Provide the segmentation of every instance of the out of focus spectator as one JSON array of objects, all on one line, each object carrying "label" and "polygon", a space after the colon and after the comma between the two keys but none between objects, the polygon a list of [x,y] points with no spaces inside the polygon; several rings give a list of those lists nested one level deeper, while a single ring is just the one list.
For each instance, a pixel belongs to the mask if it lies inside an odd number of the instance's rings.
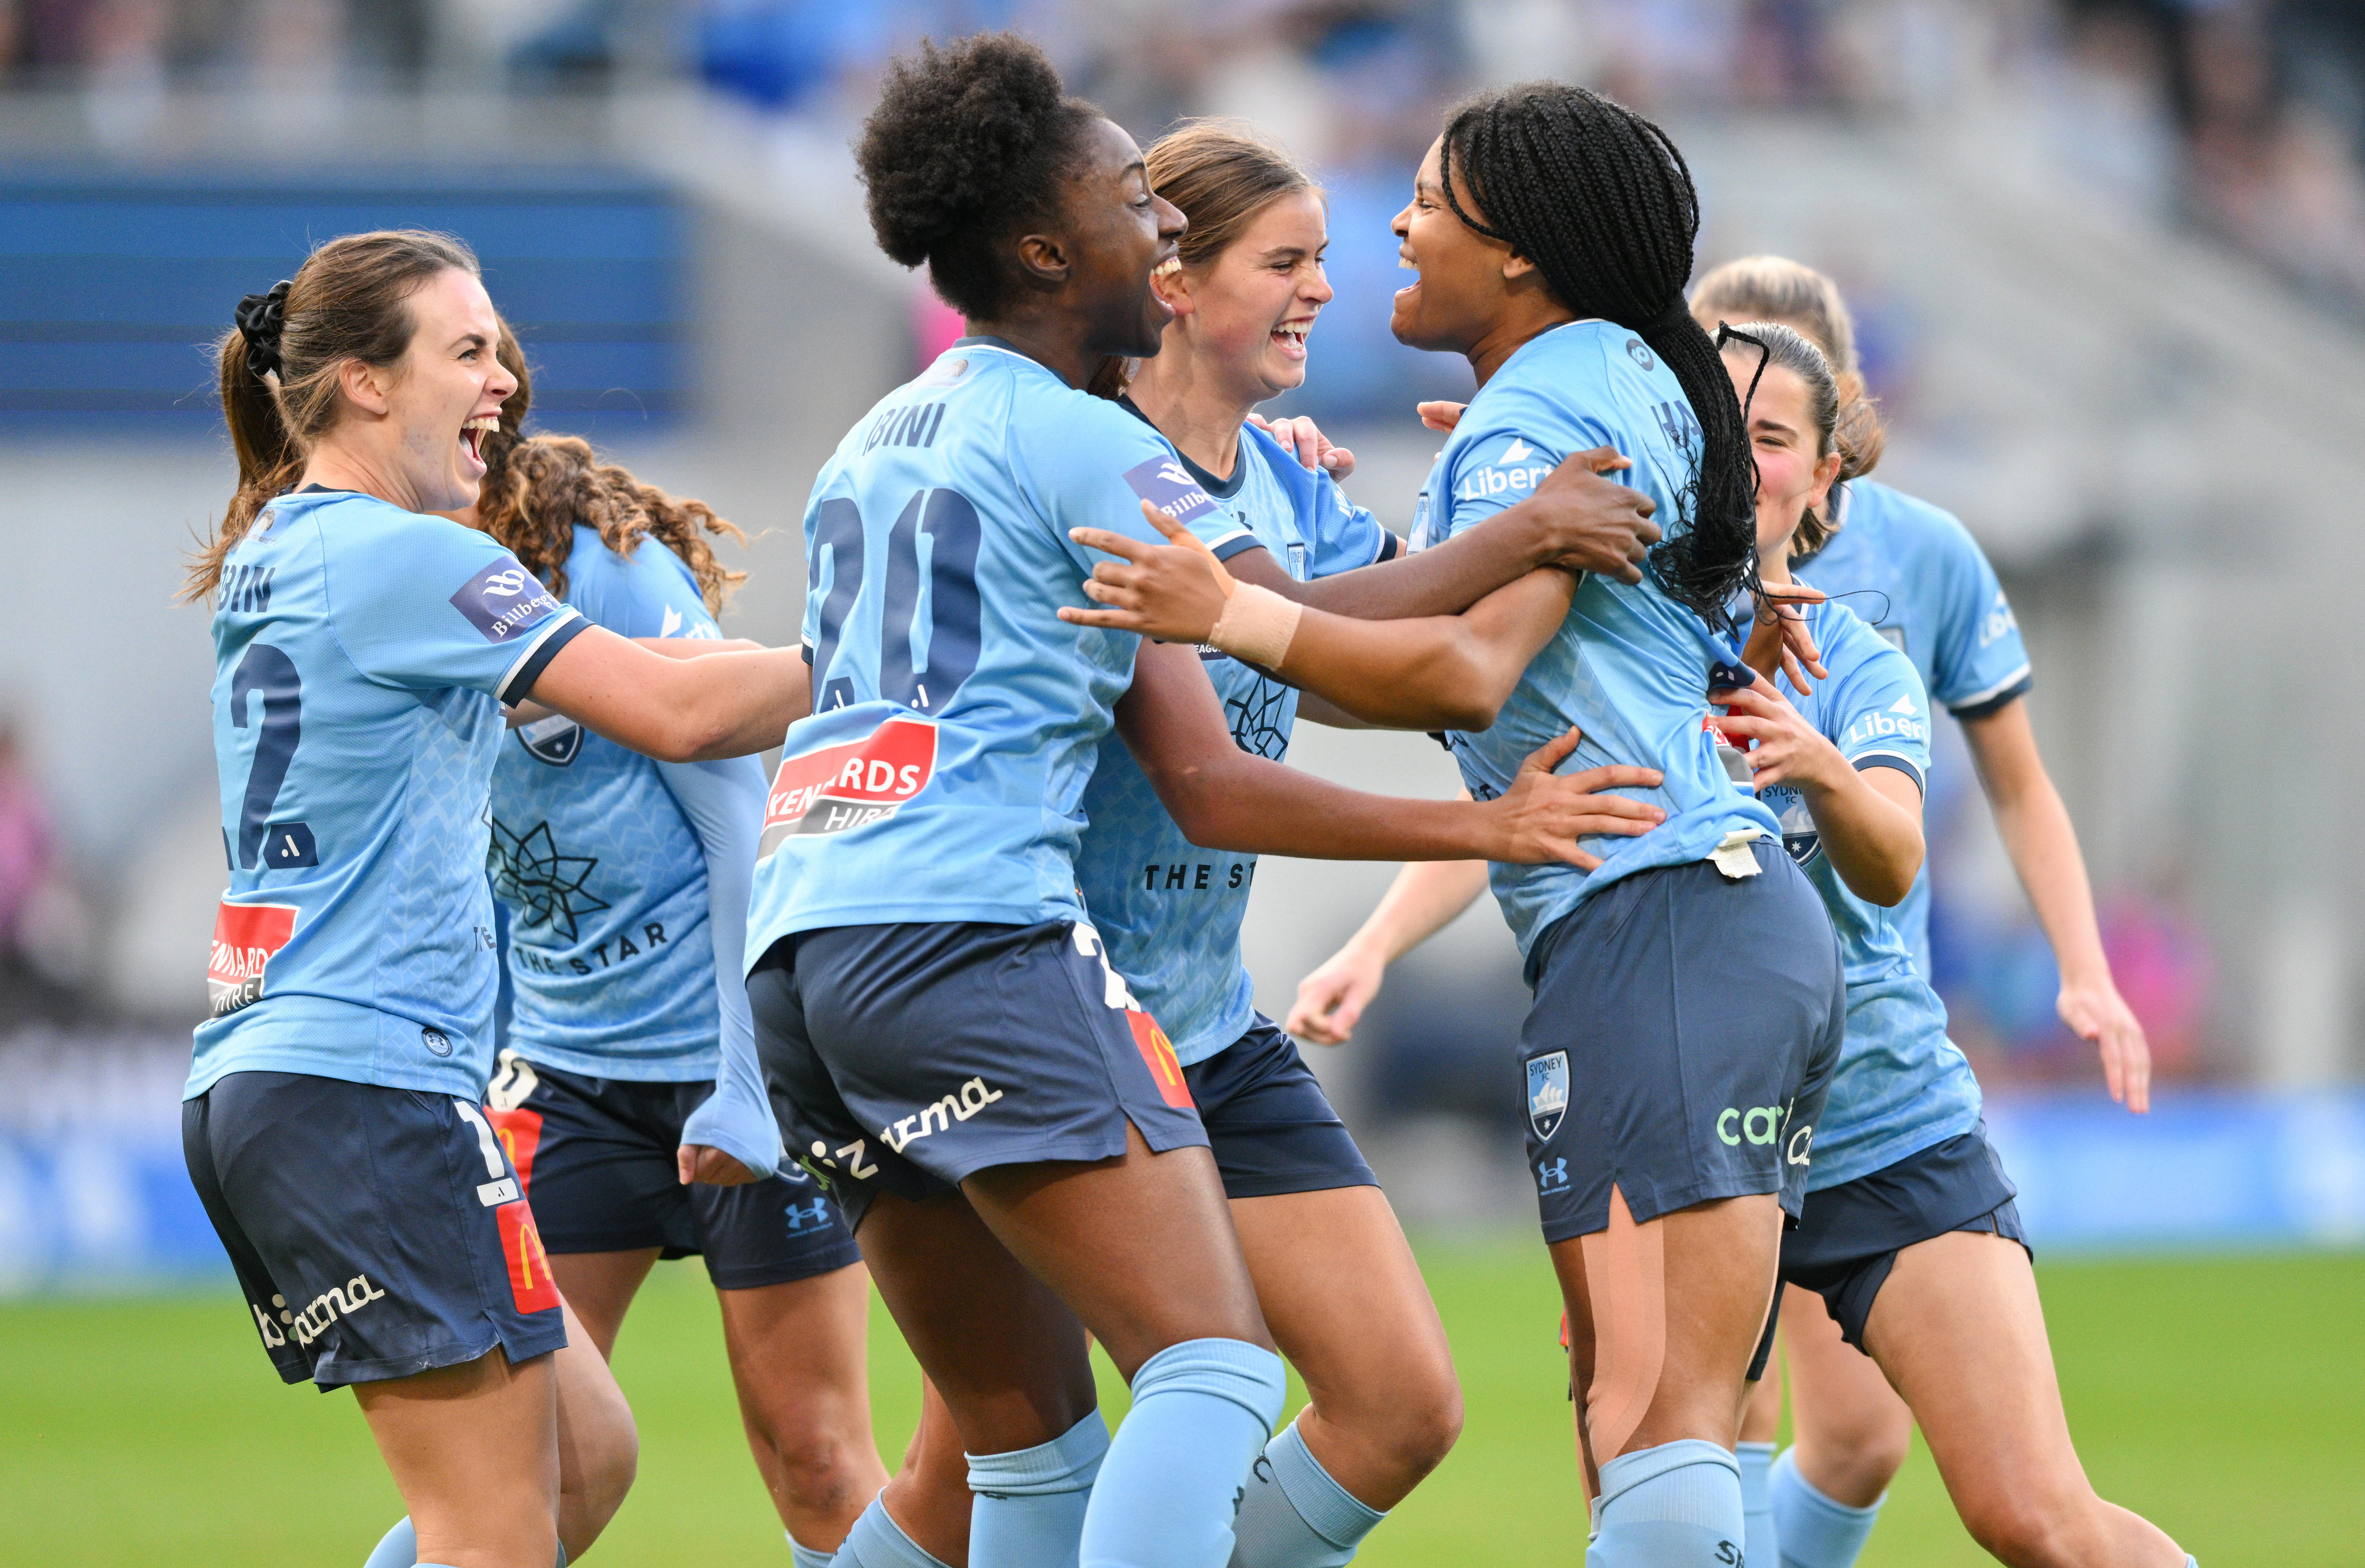
[{"label": "out of focus spectator", "polygon": [[0,987],[4,987],[9,1004],[0,1014],[0,1031],[37,1023],[67,1021],[93,1011],[83,983],[91,932],[86,907],[60,866],[50,812],[28,767],[16,727],[0,718]]}]

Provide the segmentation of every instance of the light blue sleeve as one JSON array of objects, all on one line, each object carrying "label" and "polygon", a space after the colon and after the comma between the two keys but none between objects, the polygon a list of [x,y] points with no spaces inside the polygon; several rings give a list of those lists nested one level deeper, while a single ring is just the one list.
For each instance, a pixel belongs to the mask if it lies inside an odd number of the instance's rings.
[{"label": "light blue sleeve", "polygon": [[578,618],[488,535],[442,519],[402,514],[391,525],[352,530],[349,542],[329,528],[324,571],[335,637],[356,668],[371,679],[412,689],[472,689],[511,701],[530,685],[536,654],[550,637]]},{"label": "light blue sleeve", "polygon": [[1958,716],[1977,717],[2027,691],[2032,670],[2015,617],[1990,561],[1957,520],[1942,513],[1943,530],[1933,538],[1934,558],[1924,563],[1942,588],[1937,607],[1939,622],[1933,630],[1933,696]]},{"label": "light blue sleeve", "polygon": [[[1451,533],[1457,533],[1527,498],[1568,454],[1598,446],[1620,446],[1612,430],[1597,419],[1549,405],[1537,398],[1507,398],[1483,428],[1453,442],[1451,462],[1440,476],[1446,492],[1441,500],[1450,510]],[[1631,469],[1607,476],[1631,484]],[[1441,498],[1432,496],[1432,509]]]},{"label": "light blue sleeve", "polygon": [[1905,773],[1926,790],[1930,742],[1930,702],[1919,673],[1905,655],[1858,621],[1850,625],[1844,643],[1844,667],[1836,668],[1822,700],[1822,725],[1825,734],[1857,770],[1886,766]]},{"label": "light blue sleeve", "polygon": [[1071,528],[1093,527],[1159,545],[1166,541],[1142,515],[1143,500],[1205,537],[1208,524],[1228,522],[1206,491],[1186,470],[1170,445],[1149,427],[1112,402],[1081,394],[1067,394],[1014,411],[1011,448],[1012,463],[1029,498],[1056,531],[1059,543],[1085,573],[1104,555],[1074,543],[1067,534]]},{"label": "light blue sleeve", "polygon": [[1315,515],[1300,523],[1314,543],[1308,573],[1317,578],[1367,566],[1392,556],[1394,538],[1368,509],[1355,505],[1328,473],[1317,476],[1310,508]]},{"label": "light blue sleeve", "polygon": [[698,835],[706,864],[721,1048],[715,1092],[685,1122],[682,1142],[705,1144],[724,1150],[758,1175],[775,1174],[781,1159],[781,1137],[756,1052],[743,968],[753,875],[765,803],[766,783],[761,763],[752,756],[715,762],[656,765],[661,777]]}]

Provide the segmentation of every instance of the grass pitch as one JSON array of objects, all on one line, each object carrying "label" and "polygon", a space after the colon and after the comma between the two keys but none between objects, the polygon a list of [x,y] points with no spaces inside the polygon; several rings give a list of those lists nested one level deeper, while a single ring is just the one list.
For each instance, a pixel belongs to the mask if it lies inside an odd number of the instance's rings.
[{"label": "grass pitch", "polygon": [[[357,1564],[400,1506],[350,1398],[277,1384],[233,1295],[196,1294],[128,1299],[47,1301],[0,1305],[0,1565]],[[2039,1271],[2072,1426],[2098,1491],[2154,1518],[2212,1568],[2352,1564],[2365,1492],[2365,1253],[2046,1264]],[[1579,1562],[1586,1522],[1554,1334],[1558,1302],[1540,1245],[1510,1238],[1489,1244],[1432,1242],[1420,1249],[1467,1389],[1468,1426],[1458,1450],[1372,1539],[1359,1562],[1373,1567]],[[742,1445],[711,1295],[696,1263],[661,1266],[625,1327],[616,1363],[643,1434],[640,1482],[591,1561],[607,1568],[698,1562],[704,1568],[786,1568],[781,1535]],[[1917,1447],[1863,1559],[1866,1568],[1940,1568],[1987,1562],[1956,1524],[1927,1458]],[[871,1364],[880,1443],[892,1460],[917,1414],[916,1372],[882,1312],[874,1316]],[[1124,1391],[1104,1376],[1112,1417]]]}]

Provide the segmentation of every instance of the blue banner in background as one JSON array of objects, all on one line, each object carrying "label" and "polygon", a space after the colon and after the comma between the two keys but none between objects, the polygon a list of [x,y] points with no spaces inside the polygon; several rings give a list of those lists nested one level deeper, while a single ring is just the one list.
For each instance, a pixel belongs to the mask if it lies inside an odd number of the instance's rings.
[{"label": "blue banner in background", "polygon": [[[2365,1245],[2365,1089],[2301,1092],[2169,1090],[2156,1095],[2150,1114],[2133,1117],[2094,1091],[1990,1098],[1989,1129],[2021,1192],[2019,1204],[2041,1259],[2085,1252],[2321,1248]],[[179,1138],[180,1097],[189,1055],[184,1036],[35,1031],[0,1042],[0,1296],[230,1282],[230,1268],[185,1173]],[[321,1181],[355,1180],[350,1172],[321,1171]]]}]

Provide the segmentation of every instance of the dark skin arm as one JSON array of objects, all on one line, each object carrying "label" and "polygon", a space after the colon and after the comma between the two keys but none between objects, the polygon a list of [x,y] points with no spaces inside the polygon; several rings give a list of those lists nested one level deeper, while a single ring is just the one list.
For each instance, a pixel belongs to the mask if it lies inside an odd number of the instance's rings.
[{"label": "dark skin arm", "polygon": [[1650,519],[1656,504],[1643,492],[1600,476],[1631,465],[1612,449],[1604,446],[1574,455],[1561,464],[1532,495],[1477,527],[1415,554],[1309,582],[1296,582],[1261,546],[1233,554],[1226,563],[1235,577],[1328,612],[1373,621],[1458,613],[1493,591],[1545,565],[1597,572],[1629,584],[1639,583],[1649,547],[1660,538],[1660,530]]},{"label": "dark skin arm", "polygon": [[1115,709],[1116,726],[1165,805],[1192,843],[1213,849],[1338,859],[1430,860],[1485,859],[1512,863],[1565,862],[1591,870],[1600,862],[1576,846],[1578,836],[1598,834],[1640,835],[1664,819],[1658,808],[1600,790],[1656,786],[1662,775],[1652,769],[1613,765],[1560,778],[1550,771],[1577,745],[1574,730],[1528,757],[1514,786],[1494,801],[1411,800],[1354,790],[1240,750],[1195,650],[1184,645],[1145,644],[1138,652],[1133,686]]},{"label": "dark skin arm", "polygon": [[[1566,571],[1545,567],[1488,595],[1462,614],[1371,622],[1306,608],[1277,676],[1367,722],[1390,728],[1477,731],[1488,728],[1529,663],[1564,621],[1577,580]],[[1098,529],[1074,529],[1071,538],[1120,559],[1100,563],[1083,588],[1101,609],[1061,608],[1059,616],[1073,622],[1129,630],[1166,642],[1205,643],[1229,596],[1230,574],[1189,531],[1144,504],[1144,516],[1171,541],[1161,548]]]}]

